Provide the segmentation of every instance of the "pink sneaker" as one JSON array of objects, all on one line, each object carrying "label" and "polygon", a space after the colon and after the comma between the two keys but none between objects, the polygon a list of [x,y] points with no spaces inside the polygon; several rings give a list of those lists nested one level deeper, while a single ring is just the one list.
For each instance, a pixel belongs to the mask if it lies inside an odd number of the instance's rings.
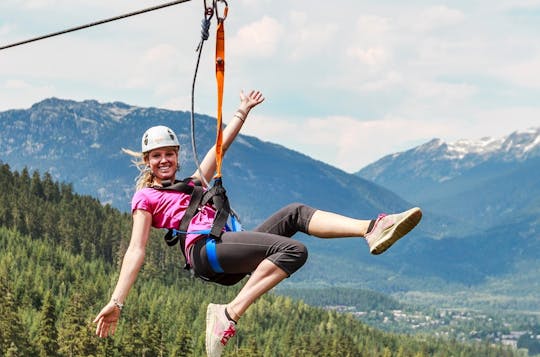
[{"label": "pink sneaker", "polygon": [[422,212],[420,208],[416,207],[401,213],[388,215],[384,214],[379,215],[371,232],[365,235],[366,240],[370,249],[370,254],[380,254],[387,250],[394,243],[414,228],[420,221],[422,216]]},{"label": "pink sneaker", "polygon": [[234,336],[236,332],[235,323],[231,321],[226,317],[225,312],[226,305],[209,304],[207,309],[206,324],[206,351],[208,357],[217,357],[221,356],[223,350],[229,339]]}]

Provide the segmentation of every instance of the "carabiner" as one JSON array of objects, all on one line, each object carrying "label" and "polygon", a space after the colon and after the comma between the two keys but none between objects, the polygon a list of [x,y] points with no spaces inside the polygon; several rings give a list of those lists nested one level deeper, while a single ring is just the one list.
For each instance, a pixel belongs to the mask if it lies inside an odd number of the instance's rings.
[{"label": "carabiner", "polygon": [[214,14],[214,10],[215,6],[213,3],[212,6],[208,6],[206,0],[204,0],[204,16],[206,21],[208,21],[212,18]]},{"label": "carabiner", "polygon": [[[222,22],[226,19],[228,12],[228,4],[226,0],[213,0],[213,5],[216,16],[218,23],[221,22]],[[223,2],[224,4],[223,15],[221,18],[219,15],[218,2]]]}]

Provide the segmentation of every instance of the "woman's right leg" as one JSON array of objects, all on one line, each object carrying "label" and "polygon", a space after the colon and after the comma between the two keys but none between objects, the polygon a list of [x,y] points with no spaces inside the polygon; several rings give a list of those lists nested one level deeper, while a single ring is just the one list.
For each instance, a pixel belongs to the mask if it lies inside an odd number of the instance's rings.
[{"label": "woman's right leg", "polygon": [[[220,356],[223,349],[228,340],[235,334],[235,324],[253,302],[302,266],[307,259],[307,250],[303,244],[290,238],[262,232],[225,232],[215,246],[216,254],[220,265],[226,274],[235,274],[239,277],[246,273],[251,273],[250,277],[236,297],[228,305],[221,305],[209,304],[207,311],[206,343],[207,355],[212,356]],[[210,275],[206,246],[196,244],[192,251],[192,262],[199,263],[195,270],[206,272]]]},{"label": "woman's right leg", "polygon": [[265,259],[260,263],[236,297],[227,305],[227,310],[231,317],[236,321],[243,315],[250,305],[263,295],[274,287],[280,282],[289,276],[284,270],[268,259]]},{"label": "woman's right leg", "polygon": [[[229,312],[234,320],[240,317],[255,300],[282,280],[295,272],[306,263],[308,254],[305,245],[298,241],[290,238],[262,232],[240,231],[242,232],[226,232],[222,235],[221,240],[215,243],[215,251],[219,265],[227,276],[241,278],[247,274],[252,274],[239,294],[231,303]],[[205,241],[201,241],[196,243],[191,252],[191,260],[197,273],[201,276],[210,278],[215,275],[209,263]]]},{"label": "woman's right leg", "polygon": [[241,316],[254,301],[271,289],[288,276],[286,272],[268,259],[264,259],[257,267],[241,290],[233,300],[228,305],[223,305],[209,304],[207,308],[206,321],[206,349],[208,357],[219,357],[230,338],[234,336],[236,332],[236,323]]}]

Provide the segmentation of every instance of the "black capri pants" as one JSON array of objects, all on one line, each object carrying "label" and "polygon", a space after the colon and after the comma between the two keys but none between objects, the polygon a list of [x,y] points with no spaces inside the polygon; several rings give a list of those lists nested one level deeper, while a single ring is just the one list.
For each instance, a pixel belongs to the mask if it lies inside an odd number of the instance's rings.
[{"label": "black capri pants", "polygon": [[268,259],[286,272],[288,277],[305,264],[308,256],[307,248],[300,242],[290,238],[297,232],[308,233],[309,223],[316,209],[297,202],[286,206],[276,212],[260,225],[252,231],[228,232],[223,233],[220,240],[216,242],[216,256],[225,273],[215,273],[209,264],[206,251],[206,239],[200,239],[192,248],[189,254],[192,265],[196,275],[203,279],[226,285],[233,285],[239,281],[248,274],[254,271],[264,259]]}]

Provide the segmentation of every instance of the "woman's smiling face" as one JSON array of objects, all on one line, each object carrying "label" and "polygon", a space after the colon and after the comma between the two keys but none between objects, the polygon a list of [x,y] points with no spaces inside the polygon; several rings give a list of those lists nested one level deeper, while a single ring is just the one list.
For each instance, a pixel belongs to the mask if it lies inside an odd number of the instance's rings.
[{"label": "woman's smiling face", "polygon": [[155,149],[149,152],[148,157],[148,164],[155,178],[160,182],[163,180],[174,180],[178,165],[178,149],[175,147],[164,147]]}]

